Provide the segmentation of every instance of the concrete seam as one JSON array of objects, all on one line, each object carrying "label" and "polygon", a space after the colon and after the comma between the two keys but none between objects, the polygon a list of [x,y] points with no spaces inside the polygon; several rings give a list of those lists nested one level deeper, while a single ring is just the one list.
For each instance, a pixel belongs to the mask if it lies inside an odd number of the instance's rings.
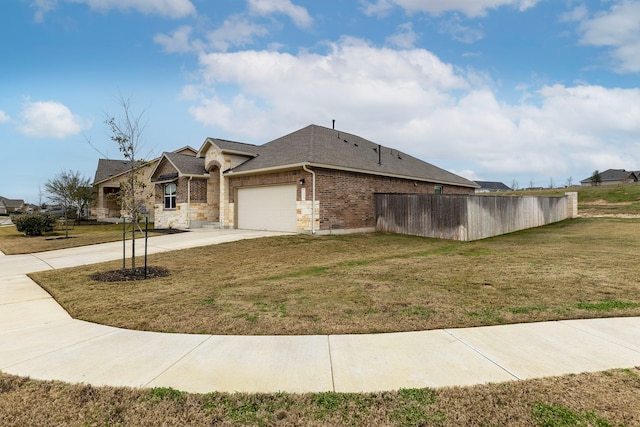
[{"label": "concrete seam", "polygon": [[29,254],[38,260],[44,263],[48,266],[53,270],[56,270],[56,268],[54,267],[45,260],[41,258],[34,254]]},{"label": "concrete seam", "polygon": [[145,383],[142,387],[147,388],[151,383],[171,369],[181,361],[206,342],[213,339],[213,335],[212,334],[193,347],[176,360],[155,376]]},{"label": "concrete seam", "polygon": [[459,342],[466,346],[485,359],[513,377],[518,380],[522,380],[524,378],[521,378],[513,372],[512,372],[479,350],[469,343],[462,339],[456,336],[451,330],[447,329],[443,329],[443,331]]},{"label": "concrete seam", "polygon": [[333,362],[331,346],[331,337],[332,336],[328,335],[327,336],[328,351],[329,355],[330,370],[332,385],[332,391],[334,392],[336,391],[334,373],[333,366]]}]

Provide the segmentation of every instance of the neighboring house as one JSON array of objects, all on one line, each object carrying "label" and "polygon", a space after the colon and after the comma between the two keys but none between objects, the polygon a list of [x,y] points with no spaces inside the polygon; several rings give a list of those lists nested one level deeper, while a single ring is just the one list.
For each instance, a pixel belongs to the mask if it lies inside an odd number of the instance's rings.
[{"label": "neighboring house", "polygon": [[618,185],[638,183],[640,176],[640,172],[627,171],[623,169],[609,169],[599,173],[601,181],[596,184],[592,181],[592,176],[591,176],[580,181],[582,186],[605,185]]},{"label": "neighboring house", "polygon": [[[92,208],[92,216],[96,218],[100,221],[115,221],[123,216],[119,200],[119,196],[121,183],[127,179],[131,165],[131,161],[121,160],[99,159],[94,179],[93,185],[97,190],[95,205]],[[140,163],[138,172],[140,173],[137,179],[146,186],[144,193],[144,203],[149,213],[149,217],[150,221],[154,221],[154,213],[153,204],[154,190],[153,186],[149,184],[150,175],[158,159],[155,159],[147,162]],[[175,151],[180,153],[184,153],[188,155],[195,156],[196,152],[193,148],[187,146]]]},{"label": "neighboring house", "polygon": [[479,185],[479,188],[476,188],[475,193],[497,192],[508,191],[512,191],[513,190],[502,182],[482,181],[475,181],[475,183]]},{"label": "neighboring house", "polygon": [[0,196],[0,214],[4,214],[21,213],[25,212],[25,205],[24,200],[18,199],[10,199]]},{"label": "neighboring house", "polygon": [[473,194],[478,185],[473,182],[389,147],[379,145],[358,136],[315,125],[311,125],[260,146],[211,138],[207,138],[195,157],[172,153],[164,153],[156,164],[151,174],[151,180],[155,185],[155,228],[193,228],[208,224],[228,228],[257,229],[298,232],[329,232],[337,230],[373,230],[375,226],[375,193]]}]

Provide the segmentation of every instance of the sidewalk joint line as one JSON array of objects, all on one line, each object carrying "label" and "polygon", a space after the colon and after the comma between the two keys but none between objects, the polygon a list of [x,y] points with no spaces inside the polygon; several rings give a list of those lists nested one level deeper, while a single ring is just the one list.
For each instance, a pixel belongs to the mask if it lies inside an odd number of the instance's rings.
[{"label": "sidewalk joint line", "polygon": [[151,383],[171,369],[175,366],[181,361],[201,346],[205,343],[214,338],[214,335],[208,335],[208,336],[181,356],[159,373],[144,384],[143,388],[148,388]]},{"label": "sidewalk joint line", "polygon": [[45,260],[37,256],[36,253],[31,253],[33,254],[28,254],[30,255],[38,260],[42,262],[48,266],[53,270],[56,270],[56,268],[54,267]]},{"label": "sidewalk joint line", "polygon": [[459,342],[466,346],[485,359],[505,372],[512,376],[517,380],[524,380],[500,364],[496,361],[492,359],[488,356],[463,339],[457,336],[449,329],[443,329],[443,331]]},{"label": "sidewalk joint line", "polygon": [[332,384],[332,391],[334,392],[336,391],[334,373],[333,366],[333,362],[331,346],[331,335],[327,335],[328,352],[329,354],[330,371]]}]

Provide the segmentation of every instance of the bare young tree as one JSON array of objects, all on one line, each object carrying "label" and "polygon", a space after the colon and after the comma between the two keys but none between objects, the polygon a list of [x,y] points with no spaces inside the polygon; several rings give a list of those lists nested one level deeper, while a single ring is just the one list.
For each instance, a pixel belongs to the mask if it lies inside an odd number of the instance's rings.
[{"label": "bare young tree", "polygon": [[566,181],[565,185],[567,186],[565,187],[571,187],[573,183],[573,179],[572,176],[569,176]]},{"label": "bare young tree", "polygon": [[144,117],[145,112],[137,113],[132,112],[130,100],[121,96],[116,100],[122,110],[119,116],[108,116],[105,122],[109,127],[111,132],[111,140],[117,144],[120,152],[129,163],[126,179],[121,183],[119,201],[129,223],[132,237],[132,246],[131,267],[135,270],[135,232],[144,213],[146,200],[145,193],[146,184],[141,177],[141,169],[146,163],[140,153],[142,146],[142,136],[147,124]]},{"label": "bare young tree", "polygon": [[91,200],[87,200],[87,188],[91,188],[89,179],[82,176],[80,172],[68,171],[63,171],[55,177],[44,184],[45,189],[47,192],[47,199],[53,204],[62,206],[64,210],[65,222],[65,237],[68,238],[68,225],[69,213],[75,210],[76,216],[79,215],[83,207]]}]

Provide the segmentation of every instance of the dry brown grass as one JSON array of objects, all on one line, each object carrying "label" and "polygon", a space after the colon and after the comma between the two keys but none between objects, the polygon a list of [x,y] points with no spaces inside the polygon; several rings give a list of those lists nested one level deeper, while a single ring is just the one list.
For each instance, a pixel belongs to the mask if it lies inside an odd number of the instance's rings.
[{"label": "dry brown grass", "polygon": [[[30,253],[77,247],[122,240],[122,236],[123,228],[122,224],[112,224],[102,223],[97,225],[77,225],[69,229],[69,238],[65,238],[65,232],[64,228],[58,228],[52,232],[41,236],[25,237],[24,234],[17,231],[15,226],[6,226],[0,227],[0,250],[7,255]],[[131,232],[128,231],[127,238],[131,238]],[[142,236],[139,231],[136,238],[140,238]],[[157,235],[151,232],[148,236]],[[149,228],[153,230],[151,223]]]},{"label": "dry brown grass", "polygon": [[149,390],[64,384],[59,382],[29,380],[0,373],[0,424],[4,427],[41,426],[228,426],[241,425],[264,426],[563,426],[640,426],[640,368],[551,378],[459,388],[402,390],[395,392],[356,394],[327,393],[307,394],[188,394],[165,388]]},{"label": "dry brown grass", "polygon": [[95,272],[118,268],[119,262],[35,274],[31,276],[48,291],[76,318],[127,328],[157,331],[218,334],[335,334],[421,330],[577,318],[640,315],[639,273],[640,221],[608,218],[571,220],[545,227],[470,243],[446,241],[407,236],[377,234],[313,237],[302,235],[243,241],[151,256],[149,264],[168,268],[169,277],[137,282],[99,283],[88,278]]}]

